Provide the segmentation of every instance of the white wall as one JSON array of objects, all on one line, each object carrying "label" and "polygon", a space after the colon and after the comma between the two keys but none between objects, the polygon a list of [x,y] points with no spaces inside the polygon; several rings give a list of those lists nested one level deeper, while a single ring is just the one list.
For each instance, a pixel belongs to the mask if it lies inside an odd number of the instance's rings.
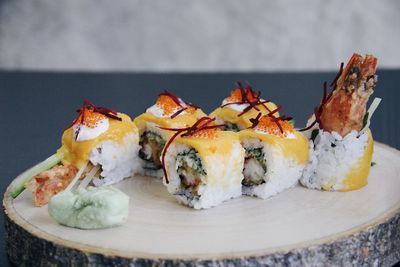
[{"label": "white wall", "polygon": [[90,0],[0,0],[0,68],[11,69],[101,70],[158,71],[231,71],[328,70],[337,69],[340,62],[348,59],[354,51],[373,53],[380,58],[380,67],[400,68],[400,1],[359,0],[355,1],[337,0],[266,1],[258,0],[203,0],[160,0],[112,1]]}]

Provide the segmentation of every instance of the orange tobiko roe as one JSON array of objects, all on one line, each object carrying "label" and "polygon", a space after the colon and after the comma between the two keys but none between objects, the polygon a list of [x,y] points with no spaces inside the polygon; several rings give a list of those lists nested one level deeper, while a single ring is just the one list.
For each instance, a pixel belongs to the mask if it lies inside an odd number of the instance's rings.
[{"label": "orange tobiko roe", "polygon": [[194,137],[207,138],[211,139],[216,137],[217,135],[217,131],[214,127],[214,129],[206,129],[198,131],[192,135],[190,136]]},{"label": "orange tobiko roe", "polygon": [[[241,89],[236,89],[232,91],[229,97],[225,98],[224,100],[229,103],[236,102],[242,102],[245,100],[243,99],[242,98],[242,94]],[[247,97],[249,101],[254,101],[258,99],[252,94],[252,93],[250,90],[246,90],[245,92]]]},{"label": "orange tobiko roe", "polygon": [[[292,124],[285,120],[282,120],[276,121],[270,116],[266,115],[261,117],[258,124],[255,128],[255,129],[269,134],[278,136],[285,137],[290,133],[294,132],[294,128]],[[281,130],[277,124],[278,122],[282,129],[282,132]]]},{"label": "orange tobiko roe", "polygon": [[[209,138],[211,139],[216,137],[217,135],[217,128],[213,128],[209,129],[201,129],[190,136],[193,136],[191,137]],[[206,126],[212,126],[216,124],[212,123],[208,122],[210,121],[203,121],[202,123],[201,121],[197,127],[200,128]]]},{"label": "orange tobiko roe", "polygon": [[[102,120],[106,118],[106,116],[100,113],[95,111],[91,108],[85,108],[84,113],[85,114],[81,114],[84,112],[81,112],[75,124],[79,124],[81,123],[86,126],[90,128],[95,128],[97,123]],[[82,120],[82,116],[84,116],[83,122],[80,120]]]},{"label": "orange tobiko roe", "polygon": [[185,111],[191,114],[193,114],[196,110],[196,108],[192,106],[188,106],[186,110]]},{"label": "orange tobiko roe", "polygon": [[[163,110],[163,115],[166,116],[170,115],[179,110],[180,109],[184,108],[187,106],[178,105],[172,98],[167,95],[160,95],[157,100],[156,103],[157,106]],[[194,107],[188,106],[186,110],[185,111],[189,113],[193,113],[195,112],[195,108]]]}]

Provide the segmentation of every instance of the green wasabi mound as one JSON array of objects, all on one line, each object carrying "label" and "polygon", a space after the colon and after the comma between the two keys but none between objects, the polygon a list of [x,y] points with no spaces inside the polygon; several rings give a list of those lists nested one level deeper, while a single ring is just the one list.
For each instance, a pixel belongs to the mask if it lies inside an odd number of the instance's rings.
[{"label": "green wasabi mound", "polygon": [[48,206],[48,211],[51,217],[59,223],[65,226],[82,229],[96,229],[107,228],[121,225],[125,223],[128,217],[129,197],[119,190],[111,186],[104,186],[100,187],[90,187],[86,189],[79,189],[74,192],[67,190],[58,194],[51,199]]}]

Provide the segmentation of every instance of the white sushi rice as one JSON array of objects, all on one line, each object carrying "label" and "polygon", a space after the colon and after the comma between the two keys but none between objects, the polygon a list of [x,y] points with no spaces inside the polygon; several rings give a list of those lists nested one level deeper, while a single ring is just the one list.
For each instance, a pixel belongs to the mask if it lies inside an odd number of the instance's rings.
[{"label": "white sushi rice", "polygon": [[[162,178],[163,177],[163,173],[162,169],[154,170],[144,167],[149,163],[139,157],[138,158],[139,166],[138,173],[145,176],[149,176],[158,178]],[[160,129],[158,125],[154,123],[150,122],[146,122],[145,126],[143,129],[139,129],[140,131],[140,135],[141,135],[146,131],[150,131],[159,135],[167,142],[168,138],[164,130]],[[151,149],[150,147],[146,147],[143,149],[148,150],[147,155],[151,155]]]},{"label": "white sushi rice", "polygon": [[125,136],[122,143],[118,143],[113,141],[105,141],[96,146],[91,152],[89,156],[89,160],[94,166],[99,165],[101,168],[101,177],[97,177],[93,179],[94,186],[110,185],[118,182],[123,179],[131,176],[138,171],[139,167],[138,155],[139,147],[139,137],[137,132],[135,133],[130,133]]},{"label": "white sushi rice", "polygon": [[[241,196],[241,182],[243,178],[242,169],[243,169],[244,151],[239,142],[233,145],[231,153],[224,155],[217,155],[213,154],[201,159],[203,167],[207,174],[202,180],[202,183],[199,187],[198,191],[199,197],[195,198],[191,197],[191,193],[188,189],[184,194],[179,194],[182,190],[181,185],[181,181],[177,172],[178,167],[176,158],[179,153],[190,150],[190,146],[179,144],[172,144],[169,148],[165,160],[169,183],[167,184],[164,178],[164,183],[168,191],[175,196],[178,202],[196,209],[204,209],[216,206],[227,200]],[[213,177],[211,180],[209,177]]]},{"label": "white sushi rice", "polygon": [[[254,196],[264,199],[269,198],[283,191],[296,185],[303,172],[304,165],[296,163],[296,160],[290,157],[285,157],[283,153],[279,148],[279,146],[274,146],[270,144],[261,142],[259,139],[250,138],[246,138],[242,140],[243,147],[249,149],[262,148],[264,153],[264,159],[266,163],[267,169],[266,173],[264,175],[264,183],[260,184],[261,185],[247,186],[243,185],[242,189],[243,195]],[[245,168],[245,172],[251,173],[253,171],[261,172],[260,166],[251,166],[250,164],[246,164]]]},{"label": "white sushi rice", "polygon": [[358,136],[358,132],[354,130],[342,138],[337,132],[328,133],[320,129],[314,143],[311,139],[309,142],[309,153],[310,157],[307,165],[300,180],[301,184],[312,189],[323,189],[333,191],[339,190],[344,188],[343,180],[349,172],[358,162],[363,155],[368,143],[368,133],[364,133],[360,136]]}]

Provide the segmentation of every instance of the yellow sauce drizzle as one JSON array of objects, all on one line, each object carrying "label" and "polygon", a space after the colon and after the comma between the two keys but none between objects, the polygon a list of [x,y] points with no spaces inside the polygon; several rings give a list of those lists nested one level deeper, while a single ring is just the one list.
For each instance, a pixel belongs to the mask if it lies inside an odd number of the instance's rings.
[{"label": "yellow sauce drizzle", "polygon": [[359,160],[358,164],[352,168],[346,176],[346,177],[343,181],[344,187],[338,191],[344,192],[347,191],[355,190],[367,185],[368,181],[368,177],[370,169],[373,151],[373,139],[372,134],[370,130],[368,130],[368,139],[367,146],[362,157]]},{"label": "yellow sauce drizzle", "polygon": [[64,164],[71,164],[79,169],[88,159],[91,151],[95,147],[102,142],[107,141],[113,141],[118,143],[122,143],[125,136],[129,133],[134,133],[138,131],[136,125],[132,121],[129,116],[118,112],[118,116],[123,120],[121,121],[116,120],[112,119],[109,119],[109,126],[108,130],[96,138],[90,140],[80,141],[75,140],[72,127],[71,127],[64,131],[62,138],[62,146],[57,150],[57,154],[62,160],[60,161]]},{"label": "yellow sauce drizzle", "polygon": [[[161,127],[168,128],[184,128],[192,125],[197,122],[199,118],[206,116],[201,109],[197,109],[193,114],[189,113],[180,114],[172,119],[169,117],[158,117],[153,114],[149,112],[144,113],[135,118],[134,121],[138,128],[141,135],[146,128],[146,123],[151,122]],[[174,132],[170,131],[165,131],[166,135],[169,136],[173,135]]]},{"label": "yellow sauce drizzle", "polygon": [[[226,122],[232,123],[238,125],[242,129],[249,128],[252,124],[250,121],[251,118],[254,118],[261,112],[263,116],[267,114],[278,107],[272,102],[267,102],[265,105],[271,110],[269,112],[265,107],[260,105],[256,107],[261,111],[258,111],[253,108],[247,112],[240,116],[237,116],[242,112],[232,109],[230,106],[220,107],[213,111],[209,116],[211,117],[215,117]],[[273,116],[279,117],[279,112],[275,112]]]},{"label": "yellow sauce drizzle", "polygon": [[[238,133],[227,131],[222,131],[218,130],[213,138],[206,138],[190,136],[188,137],[178,137],[174,140],[174,144],[183,144],[193,148],[197,151],[206,170],[210,168],[210,170],[204,179],[207,179],[207,184],[212,185],[210,186],[221,184],[221,180],[226,174],[227,168],[224,166],[230,165],[236,168],[240,168],[239,172],[242,172],[244,157],[244,148],[235,152],[240,153],[234,157],[231,156],[234,144],[240,146]],[[237,183],[241,181],[234,180],[229,181],[224,181],[223,186],[227,188],[233,183]],[[216,164],[216,159],[219,164],[225,165],[216,170],[211,168],[212,164]],[[167,171],[170,173],[175,166],[167,166]]]},{"label": "yellow sauce drizzle", "polygon": [[203,158],[211,154],[215,154],[224,155],[231,153],[232,147],[235,141],[239,141],[237,133],[226,131],[220,131],[218,130],[215,137],[211,138],[197,137],[193,136],[185,137],[177,137],[174,141],[174,143],[178,143],[187,145],[194,148],[199,154]]},{"label": "yellow sauce drizzle", "polygon": [[242,140],[245,138],[251,138],[258,139],[271,145],[279,148],[283,153],[286,158],[290,157],[297,161],[298,164],[304,164],[308,161],[309,157],[308,144],[308,140],[300,133],[296,131],[292,132],[295,138],[283,138],[279,136],[261,133],[255,131],[251,129],[247,129],[239,132],[240,138]]}]

